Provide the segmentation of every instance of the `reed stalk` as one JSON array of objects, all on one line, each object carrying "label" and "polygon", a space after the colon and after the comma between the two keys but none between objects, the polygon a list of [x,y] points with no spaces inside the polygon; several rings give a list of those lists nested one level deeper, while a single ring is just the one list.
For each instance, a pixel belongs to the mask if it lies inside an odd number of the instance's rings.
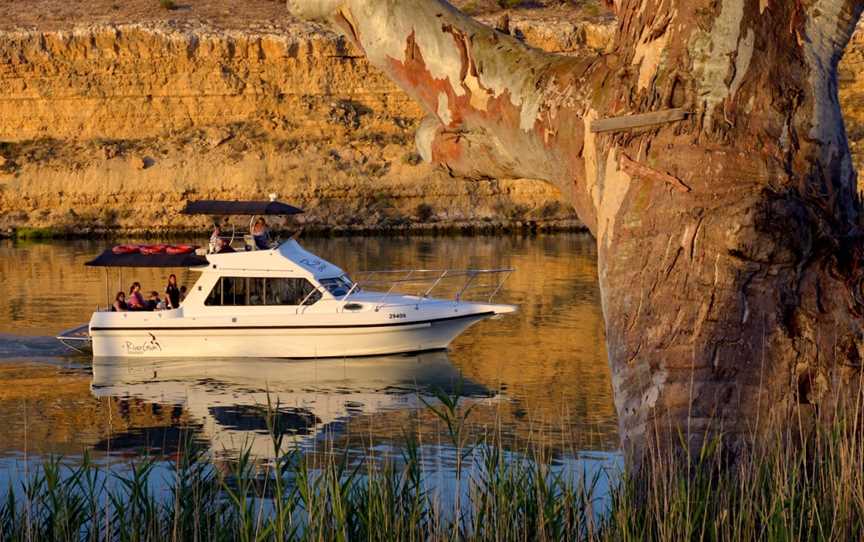
[{"label": "reed stalk", "polygon": [[458,393],[427,405],[443,423],[455,453],[455,494],[443,495],[424,468],[424,450],[416,430],[405,430],[403,446],[393,454],[372,454],[361,460],[335,449],[323,455],[285,451],[278,405],[268,405],[268,423],[276,459],[262,463],[247,451],[227,462],[186,438],[173,462],[144,457],[119,470],[94,463],[87,455],[73,464],[52,456],[5,489],[0,497],[0,540],[123,541],[246,541],[453,540],[504,541],[549,540],[864,540],[864,439],[861,397],[854,401],[827,426],[819,427],[803,440],[784,430],[743,448],[737,447],[734,462],[721,434],[693,455],[686,451],[654,451],[638,471],[590,474],[558,468],[541,446],[516,451],[505,445],[499,431],[470,444],[466,429],[471,410],[460,405]]}]

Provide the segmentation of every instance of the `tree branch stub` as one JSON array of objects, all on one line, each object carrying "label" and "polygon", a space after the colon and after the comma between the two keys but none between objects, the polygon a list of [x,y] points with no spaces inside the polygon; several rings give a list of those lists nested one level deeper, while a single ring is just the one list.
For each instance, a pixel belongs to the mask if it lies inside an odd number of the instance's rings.
[{"label": "tree branch stub", "polygon": [[622,131],[659,125],[680,121],[686,119],[689,113],[685,110],[681,108],[670,109],[647,113],[614,117],[610,117],[596,120],[592,122],[590,127],[592,133],[596,133]]}]

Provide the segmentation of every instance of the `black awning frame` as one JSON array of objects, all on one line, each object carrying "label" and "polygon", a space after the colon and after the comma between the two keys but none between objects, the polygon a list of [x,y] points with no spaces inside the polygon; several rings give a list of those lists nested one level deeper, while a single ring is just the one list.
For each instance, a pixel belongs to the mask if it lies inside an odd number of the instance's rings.
[{"label": "black awning frame", "polygon": [[95,267],[152,268],[186,268],[203,266],[209,264],[207,259],[194,253],[182,254],[160,254],[146,255],[138,253],[122,254],[115,254],[112,249],[108,249],[92,260],[85,263],[86,266]]},{"label": "black awning frame", "polygon": [[254,216],[258,215],[269,216],[289,216],[303,213],[302,209],[277,201],[233,201],[211,200],[188,202],[182,213],[188,215],[233,216]]}]

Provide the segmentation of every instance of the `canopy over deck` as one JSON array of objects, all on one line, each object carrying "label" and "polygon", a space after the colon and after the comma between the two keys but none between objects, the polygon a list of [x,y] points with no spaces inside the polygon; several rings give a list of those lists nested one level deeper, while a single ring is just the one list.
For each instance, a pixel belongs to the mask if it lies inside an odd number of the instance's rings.
[{"label": "canopy over deck", "polygon": [[138,253],[122,254],[116,254],[109,248],[93,260],[86,263],[85,266],[99,267],[169,268],[185,268],[207,265],[208,261],[205,257],[199,256],[193,253],[172,255],[173,254],[160,254],[146,255]]},{"label": "canopy over deck", "polygon": [[255,215],[292,215],[304,213],[301,209],[278,201],[234,201],[202,200],[188,203],[182,213],[189,215],[214,215],[219,216],[242,215],[250,216]]}]

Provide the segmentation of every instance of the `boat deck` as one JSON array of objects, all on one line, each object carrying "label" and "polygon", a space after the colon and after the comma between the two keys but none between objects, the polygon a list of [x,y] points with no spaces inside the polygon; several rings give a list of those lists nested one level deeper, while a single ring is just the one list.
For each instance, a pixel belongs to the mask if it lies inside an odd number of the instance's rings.
[{"label": "boat deck", "polygon": [[89,331],[89,324],[84,324],[73,328],[69,329],[58,334],[57,339],[66,346],[82,354],[88,354],[92,353],[92,340]]}]

